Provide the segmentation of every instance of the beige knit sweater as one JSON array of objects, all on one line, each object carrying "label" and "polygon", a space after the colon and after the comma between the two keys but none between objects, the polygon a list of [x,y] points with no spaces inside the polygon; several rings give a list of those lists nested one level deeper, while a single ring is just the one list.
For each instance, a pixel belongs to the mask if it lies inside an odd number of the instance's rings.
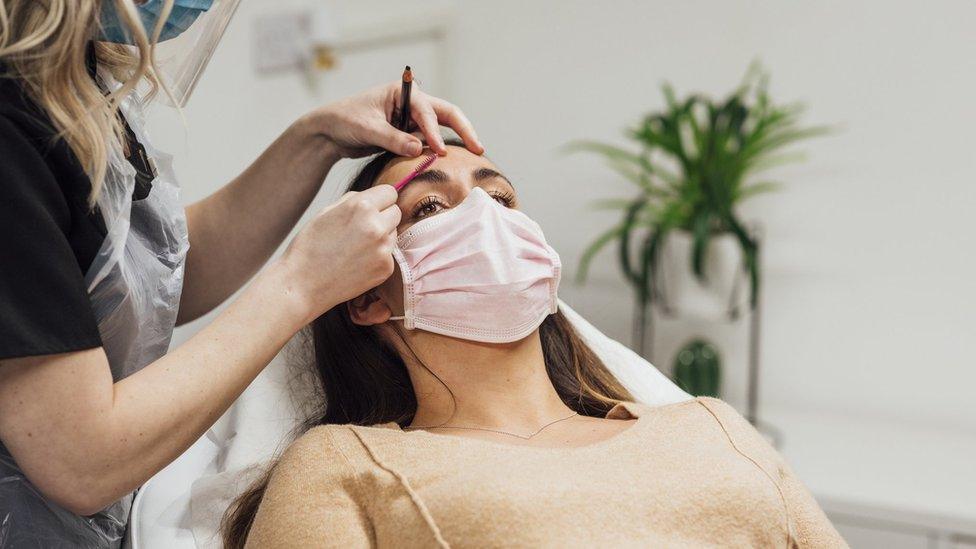
[{"label": "beige knit sweater", "polygon": [[373,427],[323,426],[310,430],[287,450],[272,476],[248,540],[248,547],[562,547],[625,546],[656,547],[847,547],[809,493],[765,440],[734,409],[718,400],[703,398],[655,408],[623,403],[612,410],[608,418],[639,418],[628,429],[602,442],[578,448],[545,448],[520,446],[419,431],[404,432],[394,424]]}]

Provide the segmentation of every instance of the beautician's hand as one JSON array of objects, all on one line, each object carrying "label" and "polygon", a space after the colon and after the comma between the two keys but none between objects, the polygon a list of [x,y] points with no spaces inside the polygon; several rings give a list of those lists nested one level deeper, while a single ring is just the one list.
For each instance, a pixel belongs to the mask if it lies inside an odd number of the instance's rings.
[{"label": "beautician's hand", "polygon": [[295,237],[276,266],[284,270],[287,288],[296,290],[308,322],[335,305],[354,298],[379,285],[393,273],[394,265],[392,254],[401,213],[396,205],[397,193],[391,185],[380,185],[364,191],[346,193],[339,201],[323,210]]},{"label": "beautician's hand", "polygon": [[[382,148],[404,156],[416,157],[422,153],[422,142],[417,136],[397,130],[391,122],[399,109],[401,88],[400,81],[374,88],[323,107],[306,115],[303,120],[312,131],[327,138],[340,156],[356,158],[377,152]],[[432,149],[439,154],[446,154],[446,147],[438,129],[443,125],[455,131],[472,153],[481,154],[485,151],[470,122],[459,108],[449,102],[425,94],[415,81],[411,93],[411,117],[413,121],[412,129],[417,128]]]}]

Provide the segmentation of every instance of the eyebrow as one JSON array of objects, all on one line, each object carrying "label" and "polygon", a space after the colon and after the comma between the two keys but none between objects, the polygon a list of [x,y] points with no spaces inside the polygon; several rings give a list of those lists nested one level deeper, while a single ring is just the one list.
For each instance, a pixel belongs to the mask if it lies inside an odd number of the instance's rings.
[{"label": "eyebrow", "polygon": [[426,182],[441,183],[449,181],[449,178],[446,173],[440,170],[432,169],[423,172],[414,177],[411,182],[412,183]]},{"label": "eyebrow", "polygon": [[509,179],[497,171],[489,168],[482,167],[475,170],[472,175],[476,181],[483,181],[487,179],[500,178],[506,181],[514,190],[514,186]]},{"label": "eyebrow", "polygon": [[[417,175],[410,183],[426,182],[431,183],[444,183],[450,180],[449,176],[443,171],[436,169],[430,169]],[[475,169],[472,173],[473,179],[478,182],[494,178],[500,178],[506,181],[514,190],[514,185],[502,173],[490,168],[482,167]]]}]

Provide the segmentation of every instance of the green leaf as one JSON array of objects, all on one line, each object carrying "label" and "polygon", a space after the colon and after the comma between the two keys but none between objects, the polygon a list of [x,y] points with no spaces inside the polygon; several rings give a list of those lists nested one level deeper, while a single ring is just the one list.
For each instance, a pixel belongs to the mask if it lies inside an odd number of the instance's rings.
[{"label": "green leaf", "polygon": [[662,92],[665,98],[667,106],[670,108],[676,108],[678,103],[673,88],[670,84],[666,82],[662,84]]},{"label": "green leaf", "polygon": [[703,211],[694,219],[693,232],[692,268],[695,275],[698,280],[705,283],[705,276],[704,263],[708,245],[711,235],[711,212],[707,211]]},{"label": "green leaf", "polygon": [[641,210],[645,207],[646,203],[642,198],[637,198],[628,209],[621,224],[622,232],[620,236],[618,250],[618,256],[623,273],[630,282],[635,283],[639,281],[639,273],[633,269],[630,256],[630,249],[632,233],[634,229],[638,224],[638,216]]},{"label": "green leaf", "polygon": [[779,190],[782,186],[780,183],[772,181],[765,181],[753,183],[739,190],[735,197],[736,202],[758,195]]},{"label": "green leaf", "polygon": [[638,290],[642,305],[646,304],[656,293],[656,281],[654,277],[658,273],[657,266],[666,239],[676,226],[671,219],[666,219],[655,225],[645,239],[641,248],[641,278]]},{"label": "green leaf", "polygon": [[657,272],[657,267],[661,246],[671,229],[668,225],[660,225],[646,237],[641,248],[641,274],[638,288],[638,295],[640,303],[644,305],[650,301],[655,293],[655,276]]},{"label": "green leaf", "polygon": [[629,181],[637,185],[640,189],[646,193],[651,194],[661,192],[654,188],[650,175],[646,172],[641,171],[632,166],[621,161],[611,160],[607,160],[607,165],[616,172]]},{"label": "green leaf", "polygon": [[595,210],[622,210],[628,208],[634,200],[632,199],[621,199],[612,198],[608,199],[599,199],[591,202],[590,207]]},{"label": "green leaf", "polygon": [[629,282],[639,290],[641,299],[652,299],[654,267],[663,238],[673,229],[687,230],[693,234],[692,269],[701,280],[706,272],[707,247],[712,235],[719,231],[732,231],[743,250],[745,265],[750,275],[753,304],[759,291],[758,246],[737,219],[736,208],[741,201],[779,188],[776,183],[758,178],[764,170],[804,158],[791,148],[803,141],[831,133],[830,127],[803,125],[804,106],[800,103],[776,104],[769,95],[769,75],[758,62],[752,62],[739,86],[719,100],[700,94],[678,95],[670,84],[662,84],[665,106],[642,117],[626,134],[638,144],[636,153],[614,145],[590,141],[578,141],[567,146],[566,150],[593,152],[603,157],[609,167],[641,188],[641,196],[632,201],[611,200],[601,202],[598,207],[621,211],[623,216],[615,237],[611,236],[601,247],[616,238],[620,267]]},{"label": "green leaf", "polygon": [[734,217],[730,217],[727,221],[731,232],[738,240],[743,251],[744,257],[744,266],[750,278],[750,307],[754,310],[758,302],[758,297],[760,282],[760,276],[758,260],[758,246],[740,222]]},{"label": "green leaf", "polygon": [[568,153],[589,152],[603,156],[608,165],[615,171],[626,179],[636,184],[647,193],[659,192],[654,188],[651,177],[654,170],[648,159],[643,156],[614,145],[593,141],[580,140],[572,142],[563,147],[563,151]]},{"label": "green leaf", "polygon": [[614,227],[606,231],[596,238],[585,250],[580,259],[576,276],[576,282],[579,284],[585,283],[592,260],[604,247],[614,240],[620,237],[625,228],[622,224]]},{"label": "green leaf", "polygon": [[750,174],[755,175],[769,170],[781,166],[799,162],[807,158],[802,152],[791,152],[789,153],[770,154],[765,156],[760,156],[758,159],[745,162],[747,170]]},{"label": "green leaf", "polygon": [[617,146],[595,141],[583,140],[579,140],[570,143],[563,147],[563,150],[568,153],[585,152],[590,152],[598,154],[610,159],[630,163],[648,171],[652,169],[650,163],[642,156]]}]

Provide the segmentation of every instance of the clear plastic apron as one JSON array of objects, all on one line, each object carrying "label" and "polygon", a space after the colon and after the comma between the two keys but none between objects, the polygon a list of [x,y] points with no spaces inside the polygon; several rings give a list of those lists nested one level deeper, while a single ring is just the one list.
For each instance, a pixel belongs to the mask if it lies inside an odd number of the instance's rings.
[{"label": "clear plastic apron", "polygon": [[[143,147],[156,172],[149,196],[133,202],[133,193],[136,183],[136,170],[118,151],[110,154],[108,174],[97,204],[105,220],[107,236],[85,276],[85,281],[114,380],[119,381],[166,354],[175,323],[182,286],[185,259],[189,244],[184,210],[179,200],[179,189],[172,167],[171,157],[153,148],[144,130],[144,115],[141,102],[133,95],[122,105],[122,111],[134,134]],[[25,477],[0,443],[0,548],[121,547],[132,501],[132,494],[91,517],[79,517],[45,499]]]}]

